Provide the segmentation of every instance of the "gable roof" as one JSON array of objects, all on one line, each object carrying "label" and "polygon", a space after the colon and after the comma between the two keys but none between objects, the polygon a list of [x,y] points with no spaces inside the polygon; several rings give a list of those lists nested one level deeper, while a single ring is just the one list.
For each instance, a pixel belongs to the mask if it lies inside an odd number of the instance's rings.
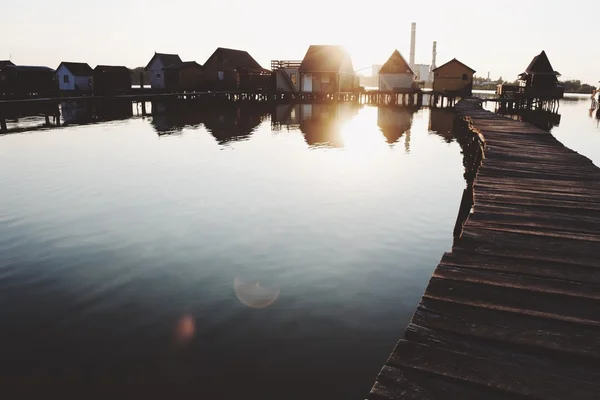
[{"label": "gable roof", "polygon": [[380,69],[379,74],[388,74],[392,73],[405,74],[409,74],[416,75],[405,59],[398,50],[395,50],[386,62]]},{"label": "gable roof", "polygon": [[339,45],[311,45],[308,50],[299,68],[300,72],[340,72],[344,61],[349,60],[349,56],[343,47]]},{"label": "gable roof", "polygon": [[160,59],[164,67],[173,65],[182,62],[181,58],[177,54],[157,53],[155,51],[155,53],[144,69],[144,70],[148,70],[150,66],[156,58]]},{"label": "gable roof", "polygon": [[92,76],[93,72],[92,68],[86,63],[70,62],[61,62],[61,63],[56,70],[60,69],[61,65],[65,67],[75,76]]},{"label": "gable roof", "polygon": [[469,67],[465,64],[459,61],[455,58],[453,58],[453,59],[438,67],[433,70],[434,71],[436,71],[454,62],[459,64],[474,73],[476,72],[475,70]]},{"label": "gable roof", "polygon": [[121,73],[126,74],[124,73],[130,74],[131,70],[128,68],[124,66],[116,66],[102,65],[98,65],[94,70],[94,72],[108,73]]},{"label": "gable roof", "polygon": [[12,64],[14,65],[7,65],[4,67],[0,67],[0,68],[4,68],[6,70],[21,71],[36,72],[40,72],[55,73],[55,70],[51,68],[43,66],[26,66],[16,65]]},{"label": "gable roof", "polygon": [[219,47],[215,51],[209,58],[209,60],[215,57],[220,57],[225,62],[229,63],[229,65],[236,69],[241,70],[246,70],[259,72],[266,71],[247,51]]},{"label": "gable roof", "polygon": [[16,65],[9,60],[0,60],[0,68],[3,67],[8,66],[12,66]]},{"label": "gable roof", "polygon": [[560,73],[554,70],[544,50],[539,55],[535,56],[532,60],[525,72],[527,74],[550,75],[560,76]]},{"label": "gable roof", "polygon": [[194,61],[186,61],[167,66],[162,69],[165,70],[181,70],[189,67],[193,67],[198,69],[202,69],[201,65]]}]

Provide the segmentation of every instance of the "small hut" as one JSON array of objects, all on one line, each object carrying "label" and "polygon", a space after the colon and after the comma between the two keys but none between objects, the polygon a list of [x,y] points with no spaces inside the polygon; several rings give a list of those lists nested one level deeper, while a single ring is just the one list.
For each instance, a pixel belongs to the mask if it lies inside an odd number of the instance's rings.
[{"label": "small hut", "polygon": [[0,67],[0,97],[38,95],[53,95],[58,93],[58,85],[54,70],[50,68],[41,66],[17,66],[11,63]]},{"label": "small hut", "polygon": [[299,68],[300,76],[300,87],[302,92],[313,93],[325,93],[352,92],[358,88],[358,80],[354,71],[352,61],[349,55],[342,46],[336,45],[311,45],[308,50]]},{"label": "small hut", "polygon": [[416,88],[415,87],[415,81],[416,75],[399,51],[395,50],[387,61],[381,68],[378,73],[379,89],[381,91],[404,91]]},{"label": "small hut", "polygon": [[125,92],[131,89],[132,83],[131,70],[124,66],[118,66],[98,65],[94,70],[94,87],[96,92],[103,93],[120,93]]},{"label": "small hut", "polygon": [[258,91],[271,89],[272,85],[271,71],[264,69],[247,51],[224,48],[217,48],[213,54],[206,61],[203,66],[203,87],[210,90],[235,90]]},{"label": "small hut", "polygon": [[194,61],[186,61],[163,68],[165,81],[165,89],[170,90],[195,90],[199,89],[201,83],[203,70],[201,65]]},{"label": "small hut", "polygon": [[469,96],[472,94],[473,76],[476,71],[454,58],[448,62],[433,70],[434,74],[433,91],[448,94],[455,94],[459,96]]},{"label": "small hut", "polygon": [[152,89],[165,89],[165,80],[163,68],[171,66],[182,62],[181,58],[177,54],[155,53],[144,69],[150,76],[150,82]]},{"label": "small hut", "polygon": [[561,74],[554,70],[545,52],[543,50],[539,55],[535,56],[529,65],[523,73],[519,75],[519,86],[523,88],[526,96],[529,97],[553,99],[558,99],[564,97],[564,87],[558,83],[558,78]]}]

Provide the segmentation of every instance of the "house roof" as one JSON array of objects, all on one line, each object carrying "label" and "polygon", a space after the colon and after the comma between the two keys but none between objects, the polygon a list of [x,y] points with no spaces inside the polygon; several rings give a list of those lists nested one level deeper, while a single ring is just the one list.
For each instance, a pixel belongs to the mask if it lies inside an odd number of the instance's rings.
[{"label": "house roof", "polygon": [[39,72],[46,71],[50,73],[54,73],[56,71],[53,69],[48,67],[42,66],[24,66],[18,65],[11,64],[13,65],[0,66],[0,68],[15,70],[20,71],[34,71]]},{"label": "house roof", "polygon": [[0,68],[3,67],[8,66],[12,66],[16,65],[9,60],[0,60]]},{"label": "house roof", "polygon": [[181,58],[177,54],[157,53],[155,51],[155,53],[147,65],[147,66],[143,69],[148,70],[153,61],[157,58],[161,60],[163,66],[170,66],[182,62]]},{"label": "house roof", "polygon": [[453,58],[453,59],[442,65],[434,69],[433,71],[436,71],[454,62],[459,64],[474,73],[476,72],[475,70],[469,67],[465,64],[461,62],[455,58]]},{"label": "house roof", "polygon": [[74,76],[92,76],[93,72],[92,68],[86,63],[72,62],[61,62],[57,69],[58,70],[62,66],[66,67]]},{"label": "house roof", "polygon": [[216,55],[222,57],[223,60],[228,62],[232,66],[236,69],[241,70],[247,70],[251,71],[260,72],[266,71],[247,51],[218,47],[210,58]]},{"label": "house roof", "polygon": [[110,73],[121,73],[126,74],[124,73],[130,74],[131,70],[128,68],[124,66],[116,66],[102,65],[98,65],[94,70],[95,72]]},{"label": "house roof", "polygon": [[311,45],[308,50],[299,68],[300,72],[340,72],[345,61],[349,61],[349,56],[343,47],[339,45]]},{"label": "house roof", "polygon": [[392,73],[409,74],[416,75],[405,59],[398,50],[395,50],[386,62],[380,69],[379,74],[387,74]]},{"label": "house roof", "polygon": [[560,76],[560,73],[554,70],[544,50],[539,55],[535,56],[527,68],[525,72],[526,74],[551,75]]},{"label": "house roof", "polygon": [[189,67],[193,67],[199,69],[203,68],[202,67],[201,65],[194,61],[186,61],[167,66],[162,69],[165,70],[181,70]]}]

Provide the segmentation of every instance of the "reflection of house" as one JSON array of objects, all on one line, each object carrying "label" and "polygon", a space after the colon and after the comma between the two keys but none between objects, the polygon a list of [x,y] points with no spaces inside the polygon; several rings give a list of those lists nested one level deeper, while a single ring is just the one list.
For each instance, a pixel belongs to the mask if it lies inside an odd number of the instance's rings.
[{"label": "reflection of house", "polygon": [[98,65],[94,70],[94,87],[96,92],[105,93],[123,92],[131,89],[132,83],[131,72],[127,67],[121,66]]},{"label": "reflection of house", "polygon": [[272,85],[271,71],[262,68],[254,58],[246,51],[223,48],[217,48],[215,52],[208,58],[203,67],[203,87],[209,90],[269,90]]},{"label": "reflection of house", "polygon": [[54,69],[46,67],[28,66],[18,66],[7,64],[0,67],[0,95],[18,95],[41,94],[55,94],[58,90],[58,86]]},{"label": "reflection of house", "polygon": [[452,109],[444,108],[431,108],[430,112],[429,131],[434,133],[438,135],[443,138],[445,142],[449,143],[453,142],[455,138],[453,130],[456,116],[456,112]]},{"label": "reflection of house", "polygon": [[355,90],[358,86],[358,78],[355,74],[351,58],[342,46],[332,45],[311,45],[308,50],[299,68],[300,76],[300,87],[302,92],[325,93],[350,92]]},{"label": "reflection of house", "polygon": [[176,101],[152,101],[152,125],[158,135],[171,134],[181,132],[186,127],[198,127],[202,122],[202,114],[198,109],[196,105],[174,100]]},{"label": "reflection of house", "polygon": [[132,102],[129,100],[112,99],[110,100],[100,101],[97,105],[95,112],[96,116],[101,120],[107,121],[110,120],[124,119],[132,117],[133,113],[133,109]]},{"label": "reflection of house", "polygon": [[302,61],[278,60],[273,60],[271,63],[271,68],[275,81],[275,91],[280,92],[300,92],[300,85],[299,68]]},{"label": "reflection of house", "polygon": [[387,143],[392,144],[398,142],[401,137],[406,133],[405,142],[406,151],[410,151],[410,135],[413,118],[416,109],[414,109],[403,107],[378,107],[377,123],[381,131],[386,139]]},{"label": "reflection of house", "polygon": [[322,147],[331,147],[340,148],[344,146],[341,136],[341,126],[343,122],[357,114],[359,108],[356,104],[348,103],[341,103],[337,104],[301,104],[299,110],[300,130],[304,134],[305,140],[309,146]]},{"label": "reflection of house", "polygon": [[525,95],[541,98],[550,98],[554,99],[564,97],[564,87],[558,83],[558,77],[560,73],[554,70],[545,52],[543,51],[533,59],[525,71],[519,75],[519,80],[520,86],[525,88]]},{"label": "reflection of house", "polygon": [[263,107],[263,105],[257,106],[241,106],[233,104],[211,108],[202,108],[202,121],[205,127],[217,141],[221,145],[234,141],[247,140],[264,119],[268,113]]},{"label": "reflection of house", "polygon": [[452,59],[452,60],[433,70],[434,74],[433,91],[448,93],[454,93],[460,96],[469,96],[472,94],[473,76],[476,71],[456,59]]},{"label": "reflection of house", "polygon": [[396,91],[414,88],[415,79],[416,75],[415,74],[399,51],[396,49],[390,57],[382,67],[379,72],[379,91]]},{"label": "reflection of house", "polygon": [[202,66],[193,61],[186,61],[163,68],[165,83],[165,88],[171,90],[197,90],[200,86],[202,78]]},{"label": "reflection of house", "polygon": [[172,65],[178,64],[182,62],[181,58],[177,55],[173,54],[155,53],[147,65],[144,70],[149,74],[151,87],[154,89],[165,89],[165,81],[163,69]]},{"label": "reflection of house", "polygon": [[272,122],[274,126],[278,126],[283,125],[290,127],[298,127],[300,120],[300,104],[278,104],[275,106],[275,110],[272,114]]},{"label": "reflection of house", "polygon": [[94,82],[93,80],[94,72],[90,66],[86,63],[70,62],[62,62],[56,70],[56,74],[58,81],[60,91],[92,91],[94,88]]},{"label": "reflection of house", "polygon": [[70,101],[66,102],[61,102],[61,113],[63,121],[65,125],[70,124],[84,124],[92,122],[93,118],[93,114],[89,108],[89,104],[86,102],[79,102]]}]

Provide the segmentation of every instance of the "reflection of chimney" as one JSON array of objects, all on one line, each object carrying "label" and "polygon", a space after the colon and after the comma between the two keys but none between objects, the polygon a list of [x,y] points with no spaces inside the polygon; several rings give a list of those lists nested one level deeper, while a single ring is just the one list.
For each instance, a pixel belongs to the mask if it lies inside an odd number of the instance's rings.
[{"label": "reflection of chimney", "polygon": [[415,53],[416,33],[416,24],[414,21],[411,25],[411,35],[410,56],[410,67],[414,69],[415,63]]},{"label": "reflection of chimney", "polygon": [[431,70],[432,71],[437,68],[436,66],[437,48],[437,43],[435,40],[433,43],[432,59],[431,68],[430,66]]}]

